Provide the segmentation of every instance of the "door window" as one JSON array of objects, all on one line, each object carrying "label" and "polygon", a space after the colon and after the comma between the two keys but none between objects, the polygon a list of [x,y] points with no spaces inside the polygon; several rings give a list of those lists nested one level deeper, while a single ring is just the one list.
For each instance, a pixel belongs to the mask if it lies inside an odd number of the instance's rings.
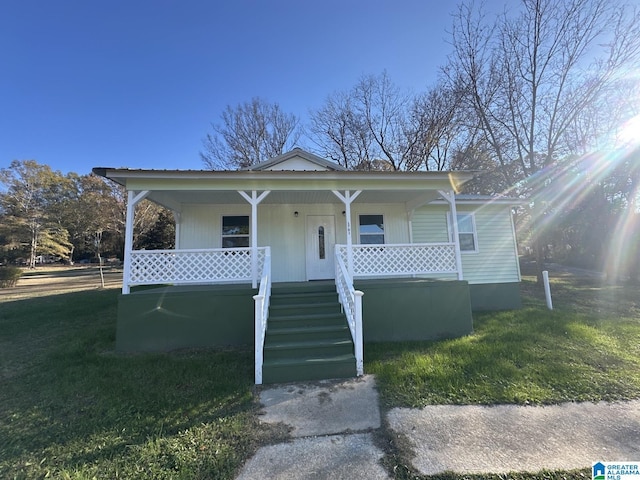
[{"label": "door window", "polygon": [[326,253],[325,252],[326,247],[325,246],[325,230],[324,226],[319,226],[318,229],[318,239],[319,259],[323,260],[325,257]]}]

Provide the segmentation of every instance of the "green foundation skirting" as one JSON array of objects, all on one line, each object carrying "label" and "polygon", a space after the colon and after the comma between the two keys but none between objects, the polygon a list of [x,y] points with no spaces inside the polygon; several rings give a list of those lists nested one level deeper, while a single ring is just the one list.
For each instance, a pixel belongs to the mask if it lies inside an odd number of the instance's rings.
[{"label": "green foundation skirting", "polygon": [[508,310],[522,308],[520,287],[520,283],[502,283],[500,284],[479,284],[469,285],[472,310],[477,311]]},{"label": "green foundation skirting", "polygon": [[363,337],[365,342],[401,341],[414,340],[429,340],[462,336],[472,332],[472,319],[469,296],[469,285],[464,281],[439,281],[412,279],[401,280],[366,280],[356,281],[355,288],[364,292],[363,303]]},{"label": "green foundation skirting", "polygon": [[[185,348],[218,347],[252,345],[254,340],[254,296],[257,291],[246,285],[198,285],[141,289],[119,297],[116,339],[116,350],[125,352],[166,351]],[[498,310],[521,308],[519,283],[470,285],[465,281],[438,281],[423,279],[377,279],[356,281],[355,287],[363,292],[363,336],[365,342],[425,340],[463,336],[472,332],[472,310]]]},{"label": "green foundation skirting", "polygon": [[244,285],[203,286],[165,287],[144,290],[119,297],[116,339],[116,350],[121,351],[166,351],[183,348],[252,345],[254,337],[254,302],[252,296],[256,294],[256,290]]}]

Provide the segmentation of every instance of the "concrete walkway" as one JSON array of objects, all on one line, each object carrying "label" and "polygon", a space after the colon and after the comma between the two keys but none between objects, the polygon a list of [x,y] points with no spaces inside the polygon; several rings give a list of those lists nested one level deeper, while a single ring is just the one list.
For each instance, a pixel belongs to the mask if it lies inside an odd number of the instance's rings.
[{"label": "concrete walkway", "polygon": [[[451,471],[458,473],[504,473],[512,471],[537,472],[544,469],[565,470],[590,467],[595,461],[640,461],[640,401],[615,403],[575,403],[544,407],[518,406],[433,406],[422,409],[391,409],[386,419],[392,435],[403,437],[409,451],[403,452],[418,473],[428,475]],[[291,442],[263,447],[244,466],[238,479],[391,479],[380,462],[384,454],[375,444],[374,434],[382,425],[374,376],[365,376],[344,381],[326,381],[309,384],[280,386],[263,390],[259,396],[265,410],[261,420],[267,423],[284,423],[290,427]]]},{"label": "concrete walkway", "polygon": [[344,381],[326,381],[302,385],[289,385],[263,390],[259,396],[265,412],[261,420],[267,423],[283,423],[291,427],[291,442],[261,448],[245,465],[238,478],[240,480],[271,479],[327,479],[346,480],[364,478],[373,480],[389,478],[380,463],[383,452],[375,446],[371,432],[382,427],[375,381],[372,375]]}]

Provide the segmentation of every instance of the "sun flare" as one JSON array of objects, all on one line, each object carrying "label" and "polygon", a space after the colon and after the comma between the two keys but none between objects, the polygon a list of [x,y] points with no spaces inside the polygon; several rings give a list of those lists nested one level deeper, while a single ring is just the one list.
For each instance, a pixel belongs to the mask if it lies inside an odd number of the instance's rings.
[{"label": "sun flare", "polygon": [[640,144],[640,115],[636,115],[623,124],[618,134],[618,140],[622,146],[626,146],[636,144]]}]

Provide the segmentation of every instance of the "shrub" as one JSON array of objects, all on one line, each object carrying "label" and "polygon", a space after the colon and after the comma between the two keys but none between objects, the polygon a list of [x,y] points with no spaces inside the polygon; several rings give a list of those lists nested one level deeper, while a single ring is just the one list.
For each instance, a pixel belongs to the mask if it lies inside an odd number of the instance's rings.
[{"label": "shrub", "polygon": [[6,288],[15,286],[18,280],[22,274],[22,269],[17,267],[9,266],[0,267],[0,288]]}]

